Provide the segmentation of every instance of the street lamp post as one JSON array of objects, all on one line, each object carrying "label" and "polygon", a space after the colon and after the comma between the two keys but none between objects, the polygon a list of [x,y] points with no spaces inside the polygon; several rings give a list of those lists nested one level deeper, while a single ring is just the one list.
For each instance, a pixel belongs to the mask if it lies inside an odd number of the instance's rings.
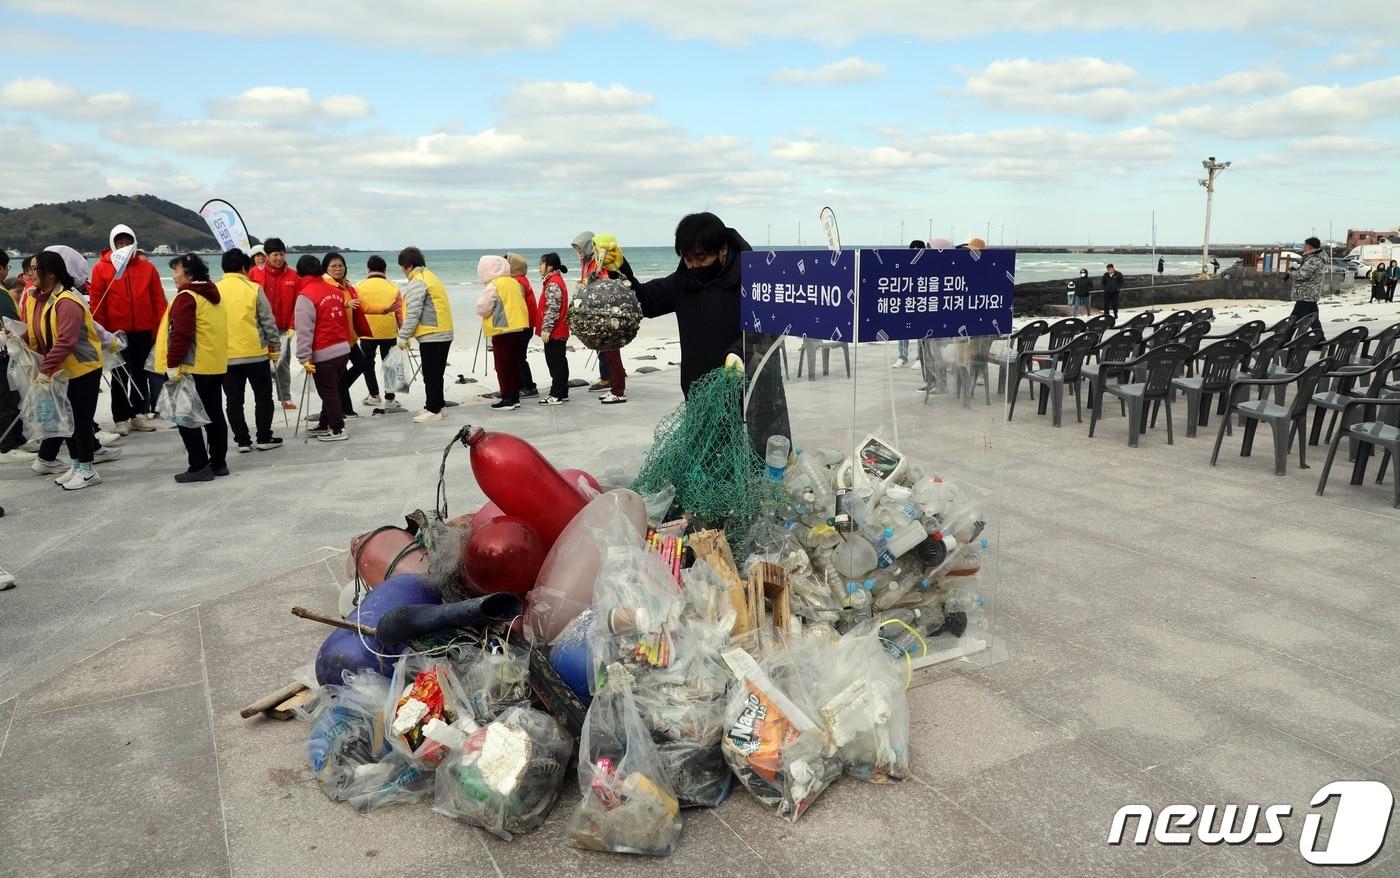
[{"label": "street lamp post", "polygon": [[1208,275],[1210,231],[1212,205],[1215,177],[1229,167],[1231,162],[1218,163],[1213,156],[1202,162],[1202,166],[1207,170],[1208,177],[1197,182],[1207,190],[1207,198],[1204,235],[1201,266],[1201,275]]}]

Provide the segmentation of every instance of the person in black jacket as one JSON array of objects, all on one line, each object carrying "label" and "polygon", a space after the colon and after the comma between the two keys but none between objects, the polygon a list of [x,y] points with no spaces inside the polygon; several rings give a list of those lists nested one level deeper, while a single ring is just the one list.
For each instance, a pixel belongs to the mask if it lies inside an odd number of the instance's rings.
[{"label": "person in black jacket", "polygon": [[705,373],[723,367],[748,370],[753,388],[745,418],[753,447],[761,455],[771,434],[791,436],[779,360],[771,356],[759,375],[754,374],[767,351],[778,340],[775,336],[751,333],[746,335],[741,329],[740,254],[753,248],[735,231],[710,212],[685,215],[675,230],[675,251],[681,260],[673,274],[633,286],[644,316],[652,318],[675,313],[681,345],[680,386],[686,396],[692,384]]},{"label": "person in black jacket", "polygon": [[1087,269],[1081,269],[1080,276],[1074,279],[1072,283],[1074,296],[1072,311],[1072,316],[1077,317],[1081,308],[1085,318],[1090,317],[1090,298],[1092,290],[1092,282],[1088,275]]},{"label": "person in black jacket", "polygon": [[1124,276],[1111,263],[1106,265],[1106,270],[1102,277],[1103,301],[1103,313],[1110,314],[1116,319],[1119,312],[1119,295],[1124,283]]}]

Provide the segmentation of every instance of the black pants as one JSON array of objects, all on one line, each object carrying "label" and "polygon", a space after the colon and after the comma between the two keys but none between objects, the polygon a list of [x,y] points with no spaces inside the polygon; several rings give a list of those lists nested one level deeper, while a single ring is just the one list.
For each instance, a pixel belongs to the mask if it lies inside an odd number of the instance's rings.
[{"label": "black pants", "polygon": [[[148,397],[149,383],[146,378],[145,364],[154,344],[154,333],[147,331],[127,331],[127,346],[120,355],[130,378],[114,376],[111,382],[112,401],[111,406],[113,420],[118,423],[129,420],[132,416],[153,409],[153,401]],[[128,379],[133,387],[129,392]]]},{"label": "black pants", "polygon": [[550,395],[558,399],[567,399],[569,390],[569,368],[566,352],[566,340],[561,339],[547,341],[544,346],[544,353],[551,378],[551,384]]},{"label": "black pants", "polygon": [[606,359],[599,353],[598,361],[599,363],[599,373],[600,381],[610,381],[610,374],[609,365]]},{"label": "black pants", "polygon": [[[370,395],[376,397],[380,396],[380,386],[375,366],[375,357],[377,352],[381,360],[394,348],[396,342],[392,340],[360,339],[359,347],[364,359],[364,372],[365,382]],[[395,399],[395,393],[386,393],[384,398],[390,400]]]},{"label": "black pants", "polygon": [[368,362],[366,356],[358,346],[352,344],[348,358],[348,367],[341,377],[339,387],[339,395],[341,403],[342,414],[354,413],[354,407],[351,397],[350,387],[360,376],[366,376],[367,388],[373,373],[372,364]]},{"label": "black pants", "polygon": [[180,427],[179,432],[187,451],[188,467],[191,472],[200,470],[207,466],[226,467],[228,444],[228,427],[225,417],[223,402],[223,390],[225,375],[192,374],[182,380],[194,380],[196,391],[211,422],[202,429]]},{"label": "black pants", "polygon": [[533,337],[533,332],[528,330],[522,336],[526,342],[519,347],[518,364],[518,369],[520,380],[520,388],[522,392],[537,392],[537,387],[529,365],[527,355],[529,342]]},{"label": "black pants", "polygon": [[9,387],[7,375],[8,354],[0,350],[0,437],[0,453],[8,452],[25,444],[26,440],[19,417],[20,397],[18,391]]},{"label": "black pants", "polygon": [[224,378],[223,389],[226,397],[228,422],[236,446],[244,446],[252,444],[244,410],[245,385],[251,386],[255,405],[256,442],[267,443],[272,439],[273,402],[272,397],[273,375],[269,361],[264,360],[256,362],[230,365]]},{"label": "black pants", "polygon": [[334,431],[344,430],[344,413],[341,406],[340,386],[349,356],[343,355],[331,359],[313,363],[317,371],[311,376],[321,403],[321,417],[317,427],[324,427]]},{"label": "black pants", "polygon": [[1118,315],[1120,293],[1116,291],[1104,293],[1104,298],[1103,313],[1110,314],[1116,318]]},{"label": "black pants", "polygon": [[419,349],[422,377],[424,384],[426,399],[424,408],[428,411],[434,413],[440,412],[444,406],[444,378],[450,344],[449,340],[440,342],[420,342]]},{"label": "black pants", "polygon": [[96,370],[78,378],[69,380],[67,394],[73,412],[74,424],[73,436],[65,439],[55,438],[45,440],[40,444],[39,459],[49,462],[56,460],[59,448],[65,444],[72,460],[77,463],[91,463],[96,446],[93,425],[101,383],[101,370]]}]

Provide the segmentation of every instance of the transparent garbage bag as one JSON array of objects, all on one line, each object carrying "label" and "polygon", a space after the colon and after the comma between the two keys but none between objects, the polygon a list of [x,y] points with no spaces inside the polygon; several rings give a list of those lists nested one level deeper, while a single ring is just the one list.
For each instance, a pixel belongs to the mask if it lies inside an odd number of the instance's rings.
[{"label": "transparent garbage bag", "polygon": [[165,382],[157,400],[157,411],[162,418],[178,427],[192,429],[197,429],[209,425],[211,421],[198,395],[193,379],[188,375],[180,380]]},{"label": "transparent garbage bag", "polygon": [[849,776],[873,782],[885,782],[907,778],[909,774],[909,717],[906,693],[906,662],[895,658],[879,636],[848,634],[834,644],[822,644],[816,648],[822,670],[814,694],[820,718],[830,734],[832,743]]},{"label": "transparent garbage bag", "polygon": [[335,802],[347,800],[358,769],[377,763],[389,750],[384,733],[384,707],[390,684],[389,680],[374,672],[346,673],[344,685],[323,687],[318,694],[318,710],[314,716],[306,747],[308,761],[324,793]]},{"label": "transparent garbage bag", "polygon": [[591,703],[580,738],[578,774],[582,798],[568,823],[567,836],[573,846],[587,850],[665,856],[673,851],[684,825],[679,803],[670,784],[669,775],[635,702],[631,676],[624,667],[615,664],[607,669],[606,680]]},{"label": "transparent garbage bag", "polygon": [[381,369],[383,382],[383,392],[394,394],[407,393],[411,386],[410,375],[412,374],[407,352],[395,344],[383,357]]},{"label": "transparent garbage bag", "polygon": [[[775,808],[780,816],[794,823],[843,770],[810,693],[815,689],[820,668],[811,666],[809,654],[819,641],[804,649],[773,632],[763,631],[724,653],[724,659],[736,679],[731,682],[725,716],[725,730],[721,743],[724,758],[742,784],[764,804]],[[766,641],[759,660],[750,651]]]},{"label": "transparent garbage bag", "polygon": [[28,389],[38,377],[41,358],[37,352],[28,347],[22,339],[26,329],[24,323],[3,317],[3,324],[7,334],[5,338],[5,351],[8,355],[7,370],[7,380],[11,389],[17,391],[22,398],[28,393]]},{"label": "transparent garbage bag", "polygon": [[397,661],[385,702],[385,739],[392,749],[415,767],[432,770],[448,755],[443,736],[435,733],[443,727],[474,730],[476,723],[471,720],[471,709],[465,698],[465,691],[451,663],[445,658],[436,658],[407,653]]},{"label": "transparent garbage bag", "polygon": [[649,550],[634,527],[622,516],[614,516],[605,527],[595,533],[595,541],[601,547],[602,563],[593,592],[594,621],[589,630],[590,672],[590,690],[597,692],[600,670],[616,661],[638,671],[667,667],[675,656],[674,636],[679,627],[682,601],[679,585],[657,555]]},{"label": "transparent garbage bag", "polygon": [[378,808],[386,805],[415,802],[425,798],[433,792],[433,771],[416,766],[399,754],[391,752],[378,763],[357,766],[354,777],[345,789],[345,798],[359,814],[367,814]]},{"label": "transparent garbage bag", "polygon": [[466,740],[461,752],[449,756],[436,771],[434,811],[486,830],[506,841],[541,827],[557,799],[574,743],[552,716],[527,707],[518,706],[507,709],[496,719],[472,733]]},{"label": "transparent garbage bag", "polygon": [[32,440],[41,440],[72,437],[74,429],[74,415],[67,391],[68,379],[59,372],[48,383],[31,383],[20,404],[20,415],[26,437]]},{"label": "transparent garbage bag", "polygon": [[489,637],[479,646],[460,647],[455,650],[454,663],[458,671],[466,701],[475,722],[480,725],[491,722],[507,710],[519,706],[528,706],[530,701],[529,680],[529,653],[526,647],[513,644],[501,638]]},{"label": "transparent garbage bag", "polygon": [[120,354],[128,347],[126,332],[119,330],[110,334],[110,338],[104,344],[103,372],[110,378],[113,371],[126,365],[124,359]]}]

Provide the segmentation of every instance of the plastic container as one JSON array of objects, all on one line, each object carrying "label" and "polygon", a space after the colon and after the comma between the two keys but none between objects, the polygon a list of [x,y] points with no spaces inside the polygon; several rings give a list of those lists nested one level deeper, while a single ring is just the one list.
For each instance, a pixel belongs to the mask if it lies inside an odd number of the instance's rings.
[{"label": "plastic container", "polygon": [[873,546],[863,537],[857,534],[846,535],[841,543],[833,549],[832,561],[837,571],[849,581],[862,577],[877,567],[877,557]]},{"label": "plastic container", "polygon": [[780,434],[776,434],[768,437],[765,455],[765,461],[768,477],[774,481],[781,481],[788,463],[788,459],[791,451],[791,443],[788,437]]},{"label": "plastic container", "polygon": [[814,455],[799,451],[797,457],[797,463],[801,473],[809,483],[813,501],[818,510],[834,510],[835,502],[835,495],[829,478],[824,467],[815,459]]},{"label": "plastic container", "polygon": [[887,536],[877,558],[877,565],[882,568],[889,567],[895,560],[913,549],[928,538],[928,534],[917,520],[907,522],[897,530],[886,530]]}]

